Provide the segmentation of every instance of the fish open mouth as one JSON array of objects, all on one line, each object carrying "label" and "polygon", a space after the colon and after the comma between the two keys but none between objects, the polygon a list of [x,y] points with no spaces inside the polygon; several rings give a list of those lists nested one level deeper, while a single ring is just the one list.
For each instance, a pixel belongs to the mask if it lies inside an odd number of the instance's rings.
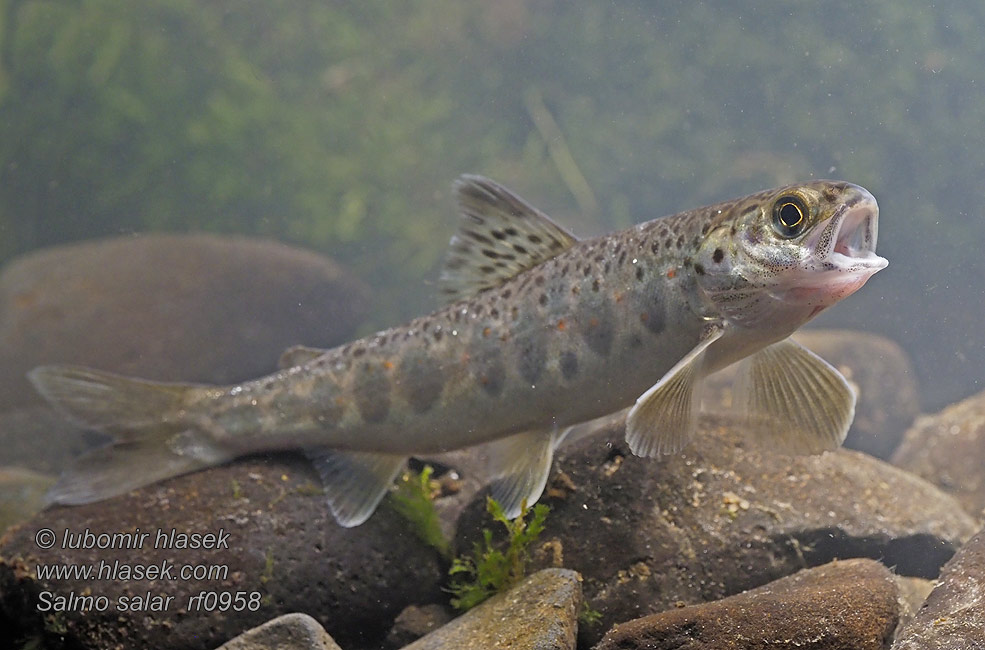
[{"label": "fish open mouth", "polygon": [[860,195],[855,197],[853,201],[845,204],[829,219],[829,223],[818,232],[810,237],[806,243],[813,253],[811,260],[812,271],[831,271],[852,276],[860,276],[865,279],[888,265],[888,261],[875,253],[878,230],[878,206],[873,197],[862,188],[858,188]]}]

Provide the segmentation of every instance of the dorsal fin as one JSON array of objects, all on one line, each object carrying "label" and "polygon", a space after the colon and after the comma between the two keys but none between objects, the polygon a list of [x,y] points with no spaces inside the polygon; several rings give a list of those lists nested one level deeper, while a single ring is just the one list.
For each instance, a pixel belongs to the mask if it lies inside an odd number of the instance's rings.
[{"label": "dorsal fin", "polygon": [[457,300],[500,285],[520,273],[554,257],[574,244],[578,239],[555,223],[548,217],[502,186],[482,176],[462,175],[456,181],[453,188],[461,218],[457,233],[452,238],[441,278],[443,293],[449,300]]}]

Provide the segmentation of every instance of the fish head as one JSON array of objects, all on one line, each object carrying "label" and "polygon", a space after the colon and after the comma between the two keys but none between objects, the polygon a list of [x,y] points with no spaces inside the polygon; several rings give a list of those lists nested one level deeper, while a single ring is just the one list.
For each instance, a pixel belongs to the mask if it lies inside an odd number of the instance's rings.
[{"label": "fish head", "polygon": [[821,311],[860,289],[871,276],[888,265],[888,261],[875,253],[878,229],[878,206],[874,197],[861,186],[839,181],[816,181],[783,187],[729,205],[701,243],[693,262],[699,288],[712,310],[727,322],[749,328],[773,330],[781,338],[799,327]]}]

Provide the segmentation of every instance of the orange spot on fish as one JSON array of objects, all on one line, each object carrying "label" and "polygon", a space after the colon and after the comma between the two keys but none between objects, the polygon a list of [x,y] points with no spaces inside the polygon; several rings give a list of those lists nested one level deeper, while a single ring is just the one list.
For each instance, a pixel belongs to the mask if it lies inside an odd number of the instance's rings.
[{"label": "orange spot on fish", "polygon": [[389,370],[393,369],[394,365],[393,363],[385,359],[382,363],[383,368],[387,370]]},{"label": "orange spot on fish", "polygon": [[590,328],[594,328],[598,327],[599,323],[598,319],[593,317],[589,320],[588,324]]},{"label": "orange spot on fish", "polygon": [[669,279],[673,279],[676,275],[676,269],[672,269],[667,272],[666,277]]},{"label": "orange spot on fish", "polygon": [[558,321],[557,325],[557,329],[560,331],[565,331],[566,327],[566,323],[563,319]]},{"label": "orange spot on fish", "polygon": [[644,323],[648,321],[649,315],[646,313],[642,313],[641,312],[640,317],[641,322],[645,322]]},{"label": "orange spot on fish", "polygon": [[625,294],[621,292],[615,294],[614,299],[616,303],[620,303],[623,301]]},{"label": "orange spot on fish", "polygon": [[489,336],[491,332],[491,328],[487,327],[483,329],[482,334],[483,337],[487,337]]}]

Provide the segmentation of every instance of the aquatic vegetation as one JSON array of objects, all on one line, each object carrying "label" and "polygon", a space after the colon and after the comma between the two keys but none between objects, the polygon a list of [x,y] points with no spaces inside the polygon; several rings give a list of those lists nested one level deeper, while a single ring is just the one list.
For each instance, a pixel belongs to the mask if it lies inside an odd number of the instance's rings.
[{"label": "aquatic vegetation", "polygon": [[529,509],[524,502],[519,516],[512,520],[507,518],[501,505],[492,498],[487,497],[487,512],[506,529],[506,549],[501,551],[493,542],[493,531],[483,528],[483,540],[474,544],[472,556],[456,557],[449,572],[452,580],[449,590],[452,595],[451,603],[457,610],[466,611],[474,607],[497,593],[507,590],[525,578],[529,558],[529,547],[540,537],[550,507],[540,503]]},{"label": "aquatic vegetation", "polygon": [[451,545],[441,529],[439,519],[433,502],[439,488],[436,481],[432,480],[433,468],[427,464],[419,474],[411,471],[404,472],[398,480],[396,487],[390,494],[390,505],[411,523],[417,536],[423,541],[440,552],[447,559],[451,559]]}]

